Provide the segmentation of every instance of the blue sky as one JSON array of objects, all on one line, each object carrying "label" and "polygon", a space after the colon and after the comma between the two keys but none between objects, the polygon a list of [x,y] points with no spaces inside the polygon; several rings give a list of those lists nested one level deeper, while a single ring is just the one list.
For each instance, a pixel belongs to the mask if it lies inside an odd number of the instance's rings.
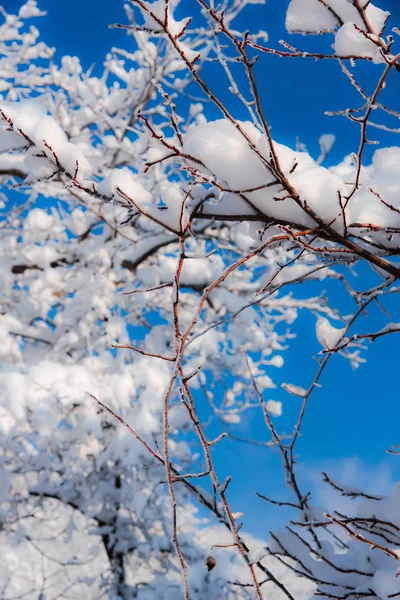
[{"label": "blue sky", "polygon": [[[400,440],[400,411],[397,375],[400,345],[397,337],[393,336],[373,343],[365,355],[369,361],[354,372],[341,357],[334,357],[322,380],[323,388],[316,391],[311,400],[299,447],[302,478],[314,481],[316,474],[323,468],[330,469],[338,478],[342,465],[348,479],[358,474],[365,484],[375,469],[386,485],[399,471],[400,461],[385,454],[385,450]],[[319,154],[318,139],[322,133],[335,133],[337,140],[329,159],[331,164],[339,162],[346,154],[357,149],[358,127],[342,118],[324,116],[324,110],[335,110],[360,103],[357,96],[335,63],[289,60],[270,57],[261,61],[256,68],[266,115],[272,125],[274,138],[293,147],[297,135],[315,158]],[[108,24],[119,21],[125,22],[123,2],[118,0],[39,0],[39,7],[48,11],[48,15],[36,22],[46,43],[57,48],[56,60],[64,54],[78,55],[85,69],[95,63],[100,66],[111,46],[128,46],[123,32],[109,29]],[[226,453],[217,459],[222,478],[227,474],[234,474],[231,490],[236,508],[248,514],[245,523],[251,532],[264,536],[271,525],[271,511],[251,494],[254,490],[284,498],[285,493],[282,474],[278,467],[278,458],[271,451],[241,444],[239,455],[230,442],[225,442]],[[309,314],[299,321],[299,336],[290,352],[285,353],[285,366],[278,374],[278,379],[308,387],[317,366],[313,358],[320,349],[315,338],[315,318]],[[283,26],[287,0],[268,0],[264,7],[254,6],[248,12],[244,28],[256,30],[263,28],[269,33],[269,46],[278,47],[278,40],[283,38],[302,49],[328,49],[332,39],[308,38],[287,35]],[[269,398],[283,401],[284,414],[280,422],[281,429],[289,428],[299,408],[299,399],[279,389],[270,393]],[[385,102],[396,109],[400,95],[400,75],[394,75],[386,93]],[[367,89],[374,85],[380,67],[368,64],[355,67],[359,76],[366,81]],[[260,414],[249,418],[244,426],[259,439],[267,439]],[[400,6],[396,0],[376,0],[376,4],[392,12],[394,25],[400,25]],[[332,304],[342,304],[342,298],[334,284],[322,284]],[[215,78],[212,83],[224,99],[231,101],[224,80]],[[360,290],[369,280],[368,269],[363,269],[353,284]],[[380,134],[381,145],[400,145],[400,141],[392,135]],[[384,304],[392,311],[394,321],[399,321],[397,299]],[[2,5],[10,12],[23,3],[15,0],[3,0]],[[378,329],[383,319],[378,310],[373,309],[370,314]],[[182,0],[183,15],[188,15],[195,0]],[[260,515],[265,515],[265,530],[260,530]],[[354,306],[344,303],[345,311],[351,312]]]}]

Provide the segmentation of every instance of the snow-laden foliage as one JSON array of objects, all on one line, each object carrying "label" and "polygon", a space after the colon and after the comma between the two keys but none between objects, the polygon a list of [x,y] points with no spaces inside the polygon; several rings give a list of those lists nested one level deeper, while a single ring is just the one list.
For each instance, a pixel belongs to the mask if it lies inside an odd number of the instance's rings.
[{"label": "snow-laden foliage", "polygon": [[[311,54],[284,44],[284,50],[265,47],[266,33],[240,33],[243,10],[256,16],[258,1],[197,2],[198,13],[177,18],[189,5],[171,0],[131,0],[127,13],[128,49],[112,49],[99,76],[84,72],[77,57],[58,57],[41,41],[30,20],[42,15],[35,1],[29,0],[16,15],[5,14],[0,31],[1,94],[0,169],[4,184],[1,225],[0,403],[1,419],[0,510],[3,523],[1,579],[2,599],[42,597],[173,599],[307,598],[313,589],[329,598],[392,598],[400,593],[396,554],[399,544],[398,491],[390,498],[363,498],[356,515],[324,515],[297,480],[295,450],[309,400],[332,356],[341,354],[345,368],[358,366],[366,360],[365,342],[400,330],[395,322],[362,333],[356,326],[369,305],[397,292],[400,221],[400,147],[377,148],[370,163],[365,157],[370,127],[390,131],[389,125],[373,123],[370,117],[398,118],[397,112],[380,103],[380,93],[400,68],[399,58],[385,29],[389,13],[363,0],[291,0],[285,22],[289,32],[333,34],[333,54]],[[304,149],[287,147],[271,136],[254,70],[255,54],[370,62],[376,87],[368,97],[344,61],[343,70],[362,97],[363,107],[342,111],[360,127],[360,143],[339,166],[328,168],[323,164],[335,140],[329,133],[320,137],[321,155],[314,160]],[[223,451],[223,438],[242,439],[241,420],[250,409],[259,411],[269,433],[268,443],[280,452],[291,499],[285,503],[298,511],[296,524],[266,540],[270,524],[263,525],[264,542],[241,532],[241,514],[230,507],[229,482],[217,475],[214,454]],[[301,409],[291,435],[279,433],[276,423],[286,406],[268,395],[277,387],[300,314],[312,312],[316,325],[312,335],[321,346],[316,375],[307,390],[294,383],[282,383],[288,394],[301,398]],[[207,78],[207,64],[217,60],[235,98],[247,110],[247,120],[236,118],[226,99],[220,100]],[[331,307],[319,283],[324,280],[341,289],[356,308]],[[370,266],[372,274],[362,292],[352,288],[349,275],[359,262]],[[220,110],[220,119],[208,120],[206,100]],[[239,87],[236,64],[242,65],[248,82]],[[314,283],[297,295],[296,287],[309,281]],[[342,531],[352,538],[342,542]]]}]

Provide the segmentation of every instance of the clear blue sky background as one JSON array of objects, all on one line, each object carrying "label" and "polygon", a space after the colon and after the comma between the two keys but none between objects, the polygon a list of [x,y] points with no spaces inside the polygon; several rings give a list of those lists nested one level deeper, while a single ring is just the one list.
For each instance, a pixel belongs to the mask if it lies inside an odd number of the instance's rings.
[{"label": "clear blue sky background", "polygon": [[[384,481],[399,476],[400,460],[385,454],[385,450],[395,443],[400,443],[400,411],[397,372],[399,362],[400,338],[392,337],[374,342],[366,354],[369,362],[354,372],[341,357],[334,357],[322,380],[323,387],[313,395],[303,429],[304,436],[299,446],[302,477],[312,481],[320,470],[326,469],[338,477],[342,470],[347,480],[360,479],[366,486],[375,478],[374,471],[378,469]],[[337,140],[329,160],[332,165],[338,162],[347,154],[357,149],[359,128],[342,118],[324,117],[324,110],[334,110],[360,104],[357,95],[340,73],[339,65],[332,63],[281,59],[270,57],[259,62],[257,73],[266,114],[272,126],[274,139],[293,146],[298,135],[315,158],[319,154],[318,139],[322,133],[335,133]],[[36,21],[46,43],[57,48],[56,60],[64,54],[79,56],[85,69],[95,63],[100,67],[105,55],[112,46],[128,47],[130,42],[121,31],[108,29],[109,23],[126,22],[122,0],[39,0],[39,7],[48,11],[48,16]],[[287,499],[278,459],[271,451],[244,445],[234,451],[230,442],[225,442],[226,455],[217,460],[221,475],[232,474],[234,478],[231,488],[235,510],[244,510],[247,529],[260,536],[266,535],[272,519],[280,520],[275,512],[252,495],[254,490]],[[269,35],[269,45],[276,48],[281,37],[304,50],[328,49],[333,40],[289,35],[284,31],[284,19],[288,0],[268,0],[264,7],[254,6],[249,10],[245,28],[252,30],[265,29]],[[311,315],[301,319],[299,336],[291,351],[285,353],[285,367],[277,374],[282,380],[308,387],[317,366],[312,358],[320,349],[315,338],[315,318]],[[270,399],[282,400],[284,413],[280,421],[281,429],[289,429],[299,408],[299,400],[278,389],[269,395]],[[385,98],[390,107],[399,109],[400,75],[394,75]],[[261,440],[268,438],[258,413],[246,422],[247,431]],[[400,24],[400,6],[397,0],[376,0],[375,4],[392,12],[392,26]],[[357,65],[357,73],[364,77],[370,91],[376,80],[380,67]],[[332,304],[342,305],[348,313],[355,307],[342,303],[342,296],[332,284],[322,284]],[[217,78],[212,83],[224,99],[230,100],[226,83]],[[399,299],[385,303],[392,312],[394,321],[400,321]],[[384,134],[379,137],[383,145],[400,145],[400,138]],[[19,0],[3,0],[2,5],[10,12],[23,3]],[[194,0],[182,0],[181,14],[187,16],[194,5]],[[368,276],[366,268],[353,283],[360,290],[365,284]],[[375,308],[370,314],[378,329],[383,320]],[[265,531],[260,524],[260,517],[265,515]],[[256,13],[258,17],[256,23],[252,18]]]}]

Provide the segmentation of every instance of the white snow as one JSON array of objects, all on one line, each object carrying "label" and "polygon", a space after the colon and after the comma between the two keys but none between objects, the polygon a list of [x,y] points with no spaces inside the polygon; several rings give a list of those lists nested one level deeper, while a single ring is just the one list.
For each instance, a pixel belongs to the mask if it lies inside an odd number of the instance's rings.
[{"label": "white snow", "polygon": [[[339,26],[340,24],[335,14],[346,24],[353,23],[364,30],[365,26],[355,6],[348,0],[327,0],[323,2],[319,0],[291,0],[286,17],[286,28],[290,33],[299,32],[319,33],[333,30]],[[366,9],[366,15],[374,30],[375,34],[380,34],[389,15],[389,13],[382,10],[370,2]]]},{"label": "white snow", "polygon": [[330,152],[335,142],[336,138],[336,136],[332,134],[324,134],[319,138],[318,142],[320,146],[321,151],[320,156],[317,160],[317,163],[320,164]]},{"label": "white snow", "polygon": [[[49,116],[45,107],[38,100],[26,100],[16,103],[1,103],[0,107],[7,118],[11,119],[14,131],[20,135],[25,144],[33,143],[36,150],[31,154],[32,159],[27,166],[30,181],[50,174],[59,169],[59,165],[72,177],[76,176],[76,180],[83,180],[91,176],[92,169],[82,150],[76,145],[69,142],[65,133],[53,117]],[[10,144],[9,132],[2,130],[0,134],[0,144]],[[44,152],[48,160],[38,157],[38,150]],[[55,168],[49,166],[49,160]]]},{"label": "white snow", "polygon": [[[162,30],[161,25],[153,18],[149,12],[153,13],[154,17],[164,22],[166,9],[166,5],[165,0],[155,0],[152,2],[144,2],[144,4],[148,9],[148,11],[139,6],[140,9],[144,18],[144,25],[145,27],[157,32]],[[168,4],[168,28],[174,36],[178,35],[183,29],[187,22],[187,18],[180,21],[176,21],[173,15],[173,11],[179,2],[179,0],[171,0]]]},{"label": "white snow", "polygon": [[327,349],[334,349],[343,337],[346,328],[338,328],[334,327],[326,317],[318,316],[316,326],[316,333],[319,343]]},{"label": "white snow", "polygon": [[[263,159],[268,160],[270,152],[269,143],[262,133],[249,122],[238,122],[242,132],[226,118],[209,123],[194,125],[189,128],[184,141],[184,151],[189,155],[201,161],[202,165],[192,163],[202,172],[213,177],[228,190],[241,191],[248,201],[236,198],[233,203],[232,193],[224,193],[216,209],[220,213],[225,211],[229,214],[244,214],[253,205],[269,216],[286,221],[310,226],[314,222],[292,198],[285,198],[286,193],[278,186],[267,186],[273,182],[274,178]],[[343,227],[338,193],[345,194],[346,188],[344,183],[337,175],[318,165],[306,152],[295,152],[282,144],[276,143],[274,145],[282,170],[299,194],[301,204],[307,203],[321,218],[332,224],[332,227],[340,231]],[[245,191],[259,186],[266,186],[259,190]],[[253,150],[252,146],[256,148],[260,155]]]},{"label": "white snow", "polygon": [[286,391],[295,396],[301,397],[305,397],[307,393],[307,390],[300,386],[293,384],[287,383],[283,383],[282,386]]},{"label": "white snow", "polygon": [[115,169],[96,186],[98,192],[103,195],[109,198],[118,195],[118,189],[120,189],[136,203],[145,206],[151,203],[151,194],[145,190],[141,184],[137,180],[128,168],[125,167],[120,169]]},{"label": "white snow", "polygon": [[37,5],[37,4],[36,0],[29,0],[23,5],[22,5],[19,11],[19,17],[25,19],[33,17],[37,17],[46,15],[47,13],[44,11],[40,11]]},{"label": "white snow", "polygon": [[[364,185],[355,193],[348,206],[349,223],[371,224],[383,227],[387,226],[398,227],[400,223],[400,151],[400,147],[390,147],[377,150],[374,154],[371,169],[365,174]],[[384,242],[389,245],[388,241]]]},{"label": "white snow", "polygon": [[281,416],[282,414],[282,404],[280,401],[268,400],[266,403],[266,408],[268,412],[274,416]]},{"label": "white snow", "polygon": [[289,32],[309,32],[318,33],[322,31],[329,31],[335,28],[337,22],[334,16],[323,3],[316,0],[291,0],[287,11],[286,20],[286,27]]},{"label": "white snow", "polygon": [[333,47],[336,54],[340,56],[356,56],[371,57],[375,63],[385,62],[380,49],[372,40],[367,38],[365,34],[356,27],[354,23],[346,22],[339,30],[336,34]]}]

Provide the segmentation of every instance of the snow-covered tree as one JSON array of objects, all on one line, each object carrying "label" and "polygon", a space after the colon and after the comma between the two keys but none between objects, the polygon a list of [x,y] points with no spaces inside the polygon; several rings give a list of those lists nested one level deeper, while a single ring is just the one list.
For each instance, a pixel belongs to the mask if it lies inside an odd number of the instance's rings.
[{"label": "snow-covered tree", "polygon": [[[126,49],[115,49],[106,57],[101,75],[84,72],[78,58],[58,55],[38,39],[38,30],[28,24],[42,14],[34,0],[28,0],[16,16],[5,13],[0,32],[0,120],[0,171],[3,181],[1,237],[0,398],[2,547],[5,558],[0,567],[1,597],[160,599],[308,598],[312,592],[331,598],[391,598],[400,595],[400,578],[396,579],[400,528],[398,490],[388,498],[367,495],[324,477],[340,493],[361,499],[356,515],[329,514],[314,505],[309,490],[303,489],[296,470],[296,451],[308,403],[332,357],[339,354],[354,369],[366,360],[365,343],[400,331],[400,324],[388,321],[377,330],[372,320],[360,331],[358,323],[370,305],[398,292],[400,240],[400,147],[376,149],[370,165],[366,150],[371,130],[391,132],[399,113],[379,98],[400,69],[395,39],[388,33],[388,12],[365,0],[293,0],[287,3],[287,32],[330,35],[334,48],[313,53],[283,43],[282,49],[267,47],[266,34],[241,31],[241,17],[247,13],[256,19],[259,0],[190,2],[130,0],[126,24],[114,25],[127,31]],[[257,81],[256,62],[273,54],[285,60],[336,60],[361,98],[361,107],[345,107],[342,114],[360,128],[359,143],[337,167],[322,166],[335,138],[327,134],[320,137],[321,155],[314,160],[302,147],[292,149],[273,139]],[[270,437],[266,444],[280,453],[290,499],[262,499],[291,507],[296,517],[288,529],[267,534],[274,524],[263,524],[263,542],[241,531],[240,512],[232,507],[227,480],[219,475],[215,459],[226,437],[242,441],[241,415],[257,409]],[[288,394],[300,398],[301,407],[291,434],[280,433],[276,419],[282,412],[282,402],[267,399],[265,391],[274,388],[296,330],[296,319],[305,310],[315,315],[316,336],[322,348],[314,378],[307,389],[284,382]],[[208,66],[217,63],[230,88],[232,103],[215,92]],[[329,280],[348,298],[342,305],[331,307],[319,282]],[[360,60],[370,64],[371,93],[358,81],[352,65]],[[362,291],[353,289],[351,275],[358,266],[371,268]],[[241,105],[249,120],[236,119],[235,107]],[[221,112],[219,119],[208,119],[208,105]]]}]

